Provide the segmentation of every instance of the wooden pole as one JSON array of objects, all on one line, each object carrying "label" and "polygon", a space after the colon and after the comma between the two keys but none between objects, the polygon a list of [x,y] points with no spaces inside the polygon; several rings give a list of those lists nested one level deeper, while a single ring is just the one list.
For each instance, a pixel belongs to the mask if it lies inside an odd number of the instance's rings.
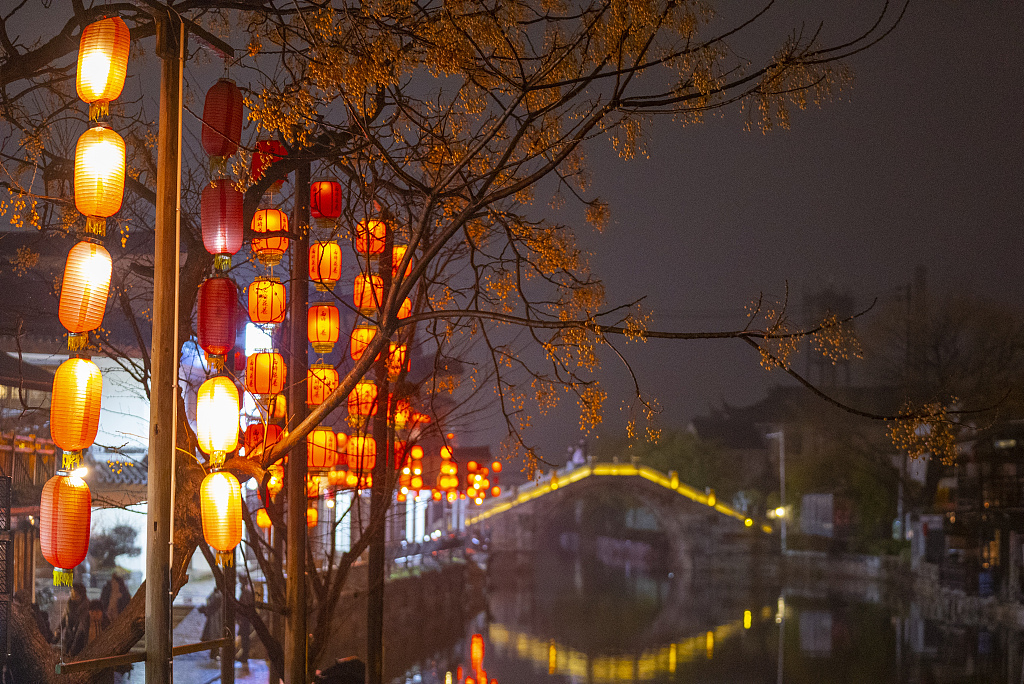
[{"label": "wooden pole", "polygon": [[172,684],[170,563],[172,559],[174,462],[177,398],[177,333],[181,165],[180,161],[182,80],[185,45],[184,26],[174,12],[156,13],[157,31],[157,52],[161,59],[161,75],[157,169],[151,358],[152,364],[148,464],[147,548],[146,565],[146,684]]},{"label": "wooden pole", "polygon": [[232,560],[230,564],[225,564],[222,569],[223,585],[222,591],[223,595],[222,609],[223,623],[223,637],[226,641],[226,645],[221,648],[221,684],[234,684],[235,638],[235,585],[236,573],[234,564],[238,555],[237,551],[232,551]]},{"label": "wooden pole", "polygon": [[[287,494],[287,576],[286,580],[287,602],[284,651],[285,663],[285,684],[307,684],[306,569],[306,497],[307,453],[305,440],[300,440],[290,452],[286,478]],[[308,163],[298,167],[295,176],[295,201],[293,215],[293,231],[296,235],[291,262],[291,299],[289,309],[290,352],[289,379],[289,405],[291,428],[300,424],[308,415],[306,404],[306,378],[308,367],[306,315],[308,299],[308,243],[310,167]]]}]

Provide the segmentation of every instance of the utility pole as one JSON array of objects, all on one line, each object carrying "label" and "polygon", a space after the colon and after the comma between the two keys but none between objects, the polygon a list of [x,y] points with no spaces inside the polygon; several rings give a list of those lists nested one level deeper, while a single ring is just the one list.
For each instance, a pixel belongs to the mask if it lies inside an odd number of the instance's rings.
[{"label": "utility pole", "polygon": [[[300,440],[290,451],[287,467],[287,557],[285,638],[284,649],[285,668],[284,677],[285,684],[307,684],[307,679],[306,516],[307,449],[305,440]],[[295,235],[291,264],[291,298],[289,309],[290,378],[288,402],[291,428],[302,423],[307,417],[306,388],[308,365],[307,342],[308,266],[308,237],[310,186],[310,166],[308,162],[296,168],[292,228]]]},{"label": "utility pole", "polygon": [[161,58],[161,78],[158,139],[151,358],[151,393],[148,457],[147,506],[146,610],[146,684],[172,684],[171,626],[171,602],[173,589],[170,580],[173,544],[173,513],[177,394],[177,332],[180,211],[181,145],[181,112],[186,29],[177,14],[166,10],[154,13],[157,29],[157,53]]},{"label": "utility pole", "polygon": [[782,553],[785,554],[787,550],[787,526],[788,512],[786,509],[785,486],[786,481],[785,476],[785,450],[784,431],[780,431],[766,434],[766,438],[778,439],[780,479],[780,507],[782,511],[780,528],[781,548]]}]

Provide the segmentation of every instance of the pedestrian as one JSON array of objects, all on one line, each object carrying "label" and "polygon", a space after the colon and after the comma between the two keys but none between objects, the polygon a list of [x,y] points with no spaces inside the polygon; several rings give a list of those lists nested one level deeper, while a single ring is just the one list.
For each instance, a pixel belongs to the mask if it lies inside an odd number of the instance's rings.
[{"label": "pedestrian", "polygon": [[[245,611],[236,609],[240,647],[237,659],[243,664],[243,668],[247,671],[250,650],[252,626]],[[250,582],[243,580],[238,604],[246,609],[251,609],[255,607],[255,602],[253,589]]]},{"label": "pedestrian", "polygon": [[[207,616],[201,636],[202,641],[208,641],[222,638],[223,634],[222,610],[223,598],[219,588],[215,588],[208,597],[205,605],[199,607],[199,611]],[[209,659],[217,659],[219,649],[210,649]]]},{"label": "pedestrian", "polygon": [[130,599],[129,592],[123,579],[119,573],[114,572],[108,581],[104,586],[101,593],[100,600],[107,619],[112,622],[124,611]]},{"label": "pedestrian", "polygon": [[88,641],[89,627],[89,602],[84,584],[76,582],[72,585],[72,590],[60,622],[59,633],[64,654],[71,656],[75,656],[84,648]]}]

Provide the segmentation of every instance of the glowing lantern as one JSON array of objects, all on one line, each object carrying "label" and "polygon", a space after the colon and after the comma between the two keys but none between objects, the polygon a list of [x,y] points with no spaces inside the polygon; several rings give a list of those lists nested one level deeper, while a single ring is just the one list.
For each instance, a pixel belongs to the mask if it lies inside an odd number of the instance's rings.
[{"label": "glowing lantern", "polygon": [[376,327],[369,325],[359,325],[354,330],[350,339],[350,355],[354,361],[358,361],[368,347],[376,333]]},{"label": "glowing lantern", "polygon": [[287,399],[283,394],[279,394],[269,399],[266,408],[266,412],[270,419],[277,420],[284,420],[287,416]]},{"label": "glowing lantern", "polygon": [[246,372],[246,390],[253,394],[266,396],[278,394],[283,390],[286,378],[287,369],[281,353],[273,351],[262,351],[250,355],[247,361]]},{"label": "glowing lantern", "polygon": [[338,487],[344,485],[346,477],[345,471],[336,470],[332,470],[327,473],[327,481],[329,487]]},{"label": "glowing lantern", "polygon": [[250,320],[254,323],[263,326],[273,326],[283,322],[286,314],[286,293],[285,286],[276,277],[260,276],[251,283],[248,289],[248,312]]},{"label": "glowing lantern", "polygon": [[41,550],[45,559],[53,566],[53,586],[71,586],[74,567],[83,561],[88,551],[91,521],[91,493],[86,483],[79,477],[63,470],[45,483],[41,496],[39,518],[40,526],[39,530]]},{"label": "glowing lantern", "polygon": [[235,548],[242,539],[242,513],[240,484],[233,474],[223,471],[216,471],[207,475],[201,485],[200,491],[201,513],[204,537],[206,541],[216,551],[217,565],[232,565]]},{"label": "glowing lantern", "polygon": [[315,527],[318,522],[318,511],[316,507],[308,507],[306,512],[307,526],[309,528]]},{"label": "glowing lantern", "polygon": [[407,355],[407,345],[395,343],[390,343],[387,360],[388,372],[388,379],[394,381],[404,370],[408,370],[406,357]]},{"label": "glowing lantern", "polygon": [[397,314],[397,319],[405,319],[410,317],[412,312],[412,303],[409,298],[405,298],[403,301]]},{"label": "glowing lantern", "polygon": [[76,88],[79,98],[90,105],[89,119],[94,120],[104,117],[109,113],[109,102],[120,95],[126,76],[130,42],[130,32],[125,22],[118,17],[109,17],[90,24],[84,28],[81,35],[76,77]]},{"label": "glowing lantern", "polygon": [[324,219],[331,220],[336,219],[340,216],[342,208],[342,186],[336,181],[322,180],[311,183],[310,188],[310,213],[313,219]]},{"label": "glowing lantern", "polygon": [[283,489],[283,468],[278,462],[266,468],[270,474],[267,483],[267,491],[271,498],[276,497],[279,492]]},{"label": "glowing lantern", "polygon": [[[392,277],[397,278],[400,265],[408,250],[408,245],[394,245],[392,252]],[[403,277],[407,277],[411,274],[412,268],[412,263],[411,260],[407,267]]]},{"label": "glowing lantern", "polygon": [[401,430],[405,429],[411,420],[413,410],[410,403],[406,400],[398,400],[395,404],[393,419],[394,424],[396,429]]},{"label": "glowing lantern", "polygon": [[308,270],[310,280],[315,284],[318,291],[328,291],[332,290],[341,276],[342,254],[340,246],[332,241],[324,241],[316,240],[309,248]]},{"label": "glowing lantern", "polygon": [[231,79],[222,78],[208,90],[205,98],[203,112],[203,124],[201,138],[203,148],[211,158],[211,168],[217,173],[223,173],[225,166],[225,158],[231,156],[237,151],[241,134],[243,111],[242,93]]},{"label": "glowing lantern", "polygon": [[[261,180],[271,165],[287,156],[287,151],[283,144],[276,140],[265,140],[257,142],[251,165],[251,177],[254,182]],[[271,192],[278,190],[285,183],[283,178],[274,182],[270,188]]]},{"label": "glowing lantern", "polygon": [[347,466],[350,474],[365,475],[372,471],[376,462],[376,443],[373,437],[359,435],[353,435],[348,440],[346,446]]},{"label": "glowing lantern", "polygon": [[256,450],[261,450],[264,452],[279,441],[282,438],[284,431],[281,426],[273,424],[265,424],[261,422],[256,422],[248,426],[245,431],[244,437],[244,441],[246,452],[246,456],[250,458]]},{"label": "glowing lantern", "polygon": [[101,404],[102,376],[99,369],[92,361],[79,358],[70,358],[62,363],[55,373],[50,410],[50,430],[53,441],[65,452],[78,452],[92,445],[96,437]]},{"label": "glowing lantern", "polygon": [[253,217],[251,228],[254,233],[271,235],[269,237],[259,238],[253,238],[251,242],[252,251],[256,254],[258,260],[266,266],[273,266],[280,262],[289,245],[288,230],[288,219],[286,214],[278,209],[271,208],[258,210]]},{"label": "glowing lantern", "polygon": [[102,236],[105,232],[105,219],[118,212],[122,203],[125,179],[125,144],[121,135],[104,125],[98,125],[81,134],[76,147],[74,169],[74,189],[76,209],[87,217],[86,232]]},{"label": "glowing lantern", "polygon": [[196,435],[200,448],[211,457],[211,462],[216,465],[223,462],[225,454],[236,449],[238,442],[239,395],[234,382],[226,376],[215,376],[205,381],[198,391],[196,415]]},{"label": "glowing lantern", "polygon": [[472,667],[475,673],[479,674],[483,668],[483,662],[485,650],[483,636],[480,634],[474,634],[471,639],[470,658]]},{"label": "glowing lantern", "polygon": [[355,251],[361,255],[372,257],[376,257],[384,251],[387,226],[383,221],[372,219],[364,220],[356,224]]},{"label": "glowing lantern", "polygon": [[198,344],[205,352],[213,369],[222,369],[227,355],[235,343],[236,332],[235,327],[238,292],[235,283],[228,277],[212,277],[204,280],[199,287],[197,307],[197,332]]},{"label": "glowing lantern", "polygon": [[353,297],[355,307],[361,312],[366,313],[370,313],[376,310],[383,301],[383,279],[379,276],[361,274],[355,277]]},{"label": "glowing lantern", "polygon": [[327,354],[331,352],[340,335],[340,314],[337,307],[331,304],[315,304],[308,309],[307,316],[307,331],[308,339],[317,354]]},{"label": "glowing lantern", "polygon": [[339,373],[334,367],[328,364],[312,364],[307,371],[307,405],[311,407],[323,404],[329,394],[339,387]]},{"label": "glowing lantern", "polygon": [[318,426],[306,436],[307,448],[307,468],[309,473],[319,473],[329,471],[336,466],[338,455],[338,440],[333,430],[324,426]]},{"label": "glowing lantern", "polygon": [[231,265],[230,256],[238,252],[243,242],[243,194],[234,187],[232,182],[223,179],[213,181],[204,188],[201,197],[201,223],[203,240],[206,250],[216,256],[215,263],[218,270],[227,270]]},{"label": "glowing lantern", "polygon": [[265,508],[261,508],[257,510],[256,520],[257,526],[262,529],[269,529],[272,525],[272,521],[269,514]]},{"label": "glowing lantern", "polygon": [[360,380],[349,395],[347,403],[350,423],[355,426],[364,425],[370,416],[375,415],[377,411],[377,397],[378,391],[375,383],[367,380]]},{"label": "glowing lantern", "polygon": [[87,241],[82,241],[73,246],[69,253],[65,267],[60,296],[59,311],[60,322],[70,333],[68,341],[69,350],[83,349],[87,342],[87,332],[99,327],[102,321],[107,298],[112,266],[110,255],[103,246]]},{"label": "glowing lantern", "polygon": [[315,475],[308,477],[305,483],[306,494],[306,498],[312,500],[318,498],[320,494],[320,478]]}]

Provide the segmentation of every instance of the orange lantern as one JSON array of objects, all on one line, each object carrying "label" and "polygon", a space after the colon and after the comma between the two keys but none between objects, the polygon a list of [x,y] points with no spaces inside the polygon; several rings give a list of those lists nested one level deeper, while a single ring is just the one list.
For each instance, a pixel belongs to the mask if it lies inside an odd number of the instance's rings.
[{"label": "orange lantern", "polygon": [[266,408],[266,414],[270,420],[283,420],[287,418],[287,399],[283,394],[279,394],[269,399]]},{"label": "orange lantern", "polygon": [[323,404],[329,394],[339,387],[339,373],[334,367],[328,364],[312,364],[307,371],[307,405],[311,407]]},{"label": "orange lantern", "polygon": [[45,559],[54,566],[53,577],[54,586],[71,586],[74,567],[83,561],[88,551],[91,521],[91,493],[87,484],[78,476],[61,471],[56,475],[45,483],[41,496],[39,516],[40,525],[39,530],[41,550]]},{"label": "orange lantern", "polygon": [[84,28],[81,35],[76,77],[76,89],[79,97],[90,105],[89,117],[91,121],[107,116],[109,112],[109,102],[120,95],[126,76],[130,42],[130,32],[125,22],[120,17],[110,17],[92,23]]},{"label": "orange lantern", "polygon": [[378,391],[375,383],[368,380],[360,380],[348,397],[349,423],[356,426],[364,425],[370,416],[377,415],[377,397]]},{"label": "orange lantern", "polygon": [[376,257],[384,251],[386,234],[388,229],[386,224],[382,221],[374,219],[365,219],[356,224],[355,251],[361,255],[369,257]]},{"label": "orange lantern", "polygon": [[107,299],[112,265],[110,256],[104,246],[87,241],[82,241],[73,246],[69,253],[64,271],[59,304],[59,320],[69,332],[68,345],[72,351],[84,348],[88,339],[87,332],[99,327],[102,321]]},{"label": "orange lantern", "polygon": [[262,529],[269,529],[272,525],[272,521],[269,514],[265,508],[261,508],[257,510],[256,520],[257,526]]},{"label": "orange lantern", "polygon": [[354,361],[358,361],[368,347],[376,333],[376,327],[371,325],[358,325],[354,330],[350,339],[350,355]]},{"label": "orange lantern", "polygon": [[86,232],[101,236],[105,234],[105,219],[118,211],[122,204],[125,179],[125,144],[121,135],[104,125],[96,125],[81,135],[76,146],[74,170],[74,189],[76,209],[87,217]]},{"label": "orange lantern", "polygon": [[313,500],[319,497],[320,493],[320,479],[316,474],[308,477],[305,484],[306,494],[306,499]]},{"label": "orange lantern", "polygon": [[388,373],[388,379],[393,381],[399,377],[403,371],[408,370],[407,362],[406,358],[407,354],[407,345],[395,343],[389,343],[389,350],[387,359]]},{"label": "orange lantern", "polygon": [[268,400],[270,395],[278,394],[283,390],[286,378],[287,370],[284,360],[281,354],[275,351],[261,351],[250,355],[247,361],[245,382],[247,391],[253,394],[264,395]]},{"label": "orange lantern", "polygon": [[331,291],[341,276],[342,254],[340,246],[332,241],[324,241],[316,240],[309,248],[309,256],[308,267],[310,280],[314,282],[318,291]]},{"label": "orange lantern", "polygon": [[216,471],[207,475],[201,485],[200,491],[201,513],[204,537],[207,543],[216,550],[217,565],[228,566],[233,564],[234,550],[242,538],[242,513],[240,484],[235,476],[225,471]]},{"label": "orange lantern", "polygon": [[372,471],[376,462],[376,443],[373,437],[361,435],[354,435],[349,438],[346,446],[347,466],[350,474],[365,475]]},{"label": "orange lantern", "polygon": [[308,528],[312,528],[316,526],[318,522],[318,509],[315,507],[308,507],[306,512],[307,526]]},{"label": "orange lantern", "polygon": [[253,323],[263,326],[272,326],[284,322],[286,311],[286,289],[278,278],[266,276],[259,276],[251,283],[248,289],[248,311],[250,319]]},{"label": "orange lantern", "polygon": [[337,307],[331,304],[321,304],[313,304],[307,311],[307,331],[308,339],[317,354],[327,354],[331,352],[340,335],[340,313]]},{"label": "orange lantern", "polygon": [[264,452],[279,441],[282,437],[284,432],[281,426],[273,424],[265,424],[261,422],[256,422],[248,426],[245,431],[244,437],[244,441],[247,457],[251,457],[254,452],[258,449]]},{"label": "orange lantern", "polygon": [[342,470],[332,470],[327,473],[327,481],[329,487],[336,487],[343,486],[346,478],[346,472]]},{"label": "orange lantern", "polygon": [[405,298],[403,301],[397,314],[397,319],[405,319],[410,317],[412,313],[412,303],[409,298]]},{"label": "orange lantern", "polygon": [[355,277],[353,297],[355,307],[362,313],[373,313],[383,301],[383,281],[381,277],[377,275],[369,275],[361,274]]},{"label": "orange lantern", "polygon": [[266,468],[270,475],[267,481],[267,490],[271,498],[276,497],[279,492],[283,489],[283,468],[280,463],[276,463]]},{"label": "orange lantern", "polygon": [[266,266],[273,266],[280,262],[289,245],[288,230],[288,219],[286,214],[278,209],[271,208],[258,210],[253,217],[251,228],[254,233],[267,234],[269,237],[253,238],[251,242],[252,251],[256,254],[258,260]]},{"label": "orange lantern", "polygon": [[210,455],[211,461],[215,466],[223,462],[226,453],[236,450],[238,442],[239,396],[234,382],[226,376],[215,376],[205,381],[198,391],[196,415],[196,436],[200,447],[206,454]]},{"label": "orange lantern", "polygon": [[99,369],[92,361],[79,358],[69,358],[60,365],[55,374],[50,409],[50,430],[53,441],[65,452],[78,452],[92,445],[96,437],[101,404],[102,376]]},{"label": "orange lantern", "polygon": [[338,455],[338,440],[333,430],[324,426],[318,426],[306,436],[307,448],[307,468],[309,473],[326,473],[336,466]]},{"label": "orange lantern", "polygon": [[413,410],[409,401],[400,399],[395,402],[393,412],[393,421],[396,429],[401,430],[405,429],[408,425],[412,417]]},{"label": "orange lantern", "polygon": [[[392,252],[392,278],[397,279],[398,273],[402,260],[408,251],[408,245],[394,245]],[[411,274],[412,268],[412,261],[410,260],[403,277],[407,277]]]}]

